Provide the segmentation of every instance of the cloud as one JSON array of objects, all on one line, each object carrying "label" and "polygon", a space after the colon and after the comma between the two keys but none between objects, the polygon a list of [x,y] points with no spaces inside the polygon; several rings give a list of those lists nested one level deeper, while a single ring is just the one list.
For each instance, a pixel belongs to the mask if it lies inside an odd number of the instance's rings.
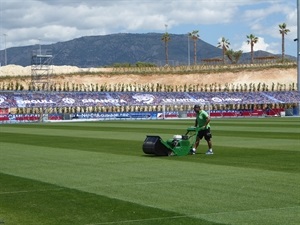
[{"label": "cloud", "polygon": [[1,32],[8,35],[8,46],[16,46],[26,42],[26,40],[33,40],[42,39],[43,43],[69,40],[78,37],[88,35],[101,35],[124,32],[164,32],[164,24],[168,24],[168,29],[175,27],[179,27],[185,24],[193,24],[197,26],[204,24],[228,23],[234,19],[234,16],[238,9],[237,5],[231,2],[217,0],[207,1],[195,1],[189,0],[185,1],[169,0],[154,1],[146,0],[100,0],[30,0],[22,1],[22,5],[19,0],[2,0],[0,6]]},{"label": "cloud", "polygon": [[[281,37],[278,31],[278,24],[286,22],[291,31],[287,36],[287,40],[292,40],[296,37],[297,19],[297,13],[294,2],[281,0],[187,0],[183,1],[175,0],[162,0],[158,1],[150,0],[22,0],[0,0],[0,34],[7,33],[7,47],[19,46],[32,44],[40,39],[42,44],[47,44],[66,41],[83,36],[94,35],[103,35],[117,33],[134,33],[165,32],[165,24],[168,24],[168,33],[184,34],[193,30],[200,30],[200,37],[211,41],[223,36],[230,39],[233,44],[240,47],[247,34],[252,33],[257,36],[264,37],[269,49],[276,49],[271,38],[280,41]],[[3,49],[3,36],[0,45],[0,49]]]},{"label": "cloud", "polygon": [[[274,54],[278,54],[279,53],[278,49],[279,45],[278,43],[266,43],[263,37],[258,37],[258,41],[254,46],[253,50],[256,51],[260,50],[269,52]],[[245,53],[251,51],[251,47],[250,44],[246,43],[248,42],[246,41],[242,43],[242,46],[238,49],[241,50]]]},{"label": "cloud", "polygon": [[274,38],[282,39],[279,31],[278,24],[287,23],[287,28],[291,30],[286,37],[288,39],[294,39],[289,36],[296,36],[297,28],[297,10],[294,5],[287,4],[285,1],[284,4],[274,2],[276,3],[268,5],[266,7],[259,9],[245,10],[245,17],[244,15],[245,20],[249,22],[249,26],[252,33],[256,35],[268,35]]}]

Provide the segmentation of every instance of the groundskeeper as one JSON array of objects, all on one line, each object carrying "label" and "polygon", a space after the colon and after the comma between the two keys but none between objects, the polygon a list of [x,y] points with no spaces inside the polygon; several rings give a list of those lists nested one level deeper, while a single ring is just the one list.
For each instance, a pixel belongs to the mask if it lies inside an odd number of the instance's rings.
[{"label": "groundskeeper", "polygon": [[199,146],[200,140],[204,137],[205,140],[207,141],[208,149],[206,153],[207,155],[213,154],[212,145],[212,140],[211,142],[212,136],[210,129],[210,119],[211,121],[209,114],[202,108],[203,106],[200,107],[200,105],[195,105],[194,108],[194,110],[196,114],[195,125],[198,129],[197,128],[198,132],[197,135],[196,140],[192,149],[192,154],[196,154],[197,147]]}]

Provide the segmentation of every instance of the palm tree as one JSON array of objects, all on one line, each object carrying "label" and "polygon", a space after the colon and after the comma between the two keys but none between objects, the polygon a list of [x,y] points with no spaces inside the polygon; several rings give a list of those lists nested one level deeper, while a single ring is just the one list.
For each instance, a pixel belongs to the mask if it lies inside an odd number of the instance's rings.
[{"label": "palm tree", "polygon": [[227,38],[226,40],[225,37],[222,37],[221,41],[219,43],[218,41],[218,46],[216,47],[221,48],[222,48],[223,54],[223,64],[225,64],[225,54],[228,49],[229,49],[230,43]]},{"label": "palm tree", "polygon": [[166,65],[168,65],[168,43],[171,39],[169,34],[167,33],[169,32],[165,32],[162,37],[161,40],[164,42],[165,46],[165,53],[166,61]]},{"label": "palm tree", "polygon": [[230,50],[226,50],[225,54],[231,62],[233,64],[237,64],[243,52],[241,50],[237,51],[235,51],[231,49]]},{"label": "palm tree", "polygon": [[284,48],[285,34],[286,36],[289,31],[290,33],[290,30],[286,28],[286,24],[284,22],[283,24],[279,24],[279,29],[280,27],[279,31],[282,36],[282,62],[284,61],[285,55],[285,46]]},{"label": "palm tree", "polygon": [[258,41],[258,37],[257,37],[252,34],[248,35],[247,36],[248,40],[247,41],[248,45],[249,43],[251,47],[251,63],[252,65],[254,60],[253,56],[253,52],[254,44],[256,44]]},{"label": "palm tree", "polygon": [[196,46],[197,48],[196,44],[197,46],[197,41],[199,38],[198,30],[196,30],[192,31],[190,34],[189,32],[189,37],[193,40],[194,44],[194,63],[196,66],[197,58],[197,50]]}]

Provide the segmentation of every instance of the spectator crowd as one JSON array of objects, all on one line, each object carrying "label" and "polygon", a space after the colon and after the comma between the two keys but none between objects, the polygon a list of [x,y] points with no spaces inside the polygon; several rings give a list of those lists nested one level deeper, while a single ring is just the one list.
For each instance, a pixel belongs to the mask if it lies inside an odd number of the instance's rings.
[{"label": "spectator crowd", "polygon": [[33,113],[37,113],[43,109],[51,109],[56,112],[123,112],[146,111],[159,111],[165,106],[166,111],[181,110],[188,110],[191,105],[197,102],[198,104],[205,103],[210,105],[210,110],[239,109],[237,110],[252,109],[283,108],[291,108],[299,105],[300,99],[300,91],[294,91],[260,92],[60,92],[14,91],[2,91],[0,94],[0,109],[9,109],[18,113],[29,113],[28,110]]}]

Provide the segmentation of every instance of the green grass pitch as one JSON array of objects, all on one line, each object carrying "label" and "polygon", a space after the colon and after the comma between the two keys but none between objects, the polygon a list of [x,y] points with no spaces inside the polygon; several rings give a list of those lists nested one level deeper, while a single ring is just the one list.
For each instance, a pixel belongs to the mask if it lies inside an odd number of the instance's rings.
[{"label": "green grass pitch", "polygon": [[0,224],[9,225],[101,225],[105,224],[148,225],[226,225],[300,225],[300,118],[214,119],[211,122],[215,155],[205,155],[207,148],[206,142],[201,142],[196,155],[176,157],[155,157],[143,154],[142,147],[146,135],[159,135],[165,140],[171,138],[175,134],[184,134],[187,128],[193,125],[193,120],[115,121],[65,123],[11,124],[0,124]]}]

